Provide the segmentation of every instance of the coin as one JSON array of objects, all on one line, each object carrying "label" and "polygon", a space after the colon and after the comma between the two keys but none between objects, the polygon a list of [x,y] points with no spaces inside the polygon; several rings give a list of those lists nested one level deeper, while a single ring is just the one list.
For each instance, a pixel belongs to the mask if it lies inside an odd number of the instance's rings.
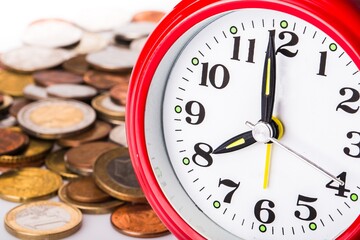
[{"label": "coin", "polygon": [[165,15],[167,13],[160,11],[154,11],[148,10],[150,11],[145,11],[139,12],[134,15],[133,16],[131,21],[134,22],[144,22],[142,21],[148,22],[152,22],[156,23],[160,21]]},{"label": "coin", "polygon": [[141,38],[134,40],[130,43],[130,46],[129,46],[131,50],[139,52],[143,49],[146,43],[148,38],[147,37],[145,38]]},{"label": "coin", "polygon": [[107,90],[113,87],[118,84],[124,83],[128,83],[130,78],[130,74],[116,74],[100,71],[90,70],[85,73],[84,77],[84,81],[89,85],[101,90]]},{"label": "coin", "polygon": [[88,128],[95,122],[96,114],[92,108],[86,104],[78,101],[72,100],[48,99],[31,103],[22,108],[18,114],[18,121],[20,125],[25,131],[34,136],[46,139],[56,139],[78,133],[84,131]]},{"label": "coin", "polygon": [[66,168],[64,160],[64,156],[67,150],[68,149],[61,149],[47,155],[45,160],[45,164],[47,168],[63,177],[67,179],[75,179],[79,177],[80,176],[72,172]]},{"label": "coin", "polygon": [[80,100],[84,101],[92,99],[93,97],[97,95],[97,90],[94,88],[90,86],[74,84],[56,84],[50,86],[46,88],[46,91],[49,96],[65,99],[69,99]]},{"label": "coin", "polygon": [[99,203],[107,201],[112,199],[112,197],[103,191],[96,185],[94,180],[92,176],[88,176],[90,177],[83,177],[72,181],[67,185],[66,192],[67,196],[71,199],[78,202],[87,203]]},{"label": "coin", "polygon": [[8,95],[2,95],[3,97],[3,102],[1,106],[0,104],[0,115],[4,115],[7,114],[9,109],[13,103],[13,101],[14,101],[12,97]]},{"label": "coin", "polygon": [[103,94],[98,96],[93,99],[91,103],[92,107],[95,109],[98,114],[98,117],[102,119],[111,123],[116,124],[122,123],[125,119],[125,114],[126,110],[125,106],[121,106],[114,104],[111,100],[109,93],[105,93]]},{"label": "coin", "polygon": [[29,137],[26,135],[20,132],[12,131],[9,129],[0,129],[0,140],[1,138],[0,145],[0,155],[11,154],[13,154],[22,150],[23,149],[28,145],[29,141]]},{"label": "coin", "polygon": [[122,146],[127,147],[127,139],[126,135],[125,122],[119,122],[117,126],[110,131],[109,137],[110,141],[114,142],[115,143],[119,144]]},{"label": "coin", "polygon": [[34,81],[31,75],[27,74],[25,74],[15,73],[10,71],[4,70],[0,70],[0,92],[16,97],[20,97],[23,96],[23,89],[29,84],[33,83]]},{"label": "coin", "polygon": [[18,98],[20,99],[15,99],[15,100],[9,109],[9,112],[12,116],[17,117],[18,112],[22,109],[21,108],[25,106],[31,102],[32,101],[26,100],[28,99]]},{"label": "coin", "polygon": [[[17,155],[4,155],[0,156],[0,163],[3,164],[15,164],[14,167],[18,165],[30,164],[34,162],[39,163],[37,162],[43,163],[43,160],[48,152],[52,149],[54,143],[47,141],[31,138],[30,138],[29,143],[27,147],[24,151],[25,152],[20,153]],[[38,165],[40,164],[35,164]]]},{"label": "coin", "polygon": [[62,184],[62,180],[60,176],[48,170],[37,168],[21,168],[23,169],[9,171],[0,175],[0,198],[10,201],[17,202],[23,202],[33,200],[38,200],[48,198],[56,194],[57,191]]},{"label": "coin", "polygon": [[38,100],[47,99],[48,97],[48,95],[46,91],[46,88],[38,86],[34,84],[29,84],[23,89],[23,93],[26,99],[33,100]]},{"label": "coin", "polygon": [[4,95],[0,93],[0,106],[3,104],[4,100]]},{"label": "coin", "polygon": [[109,45],[110,40],[106,38],[102,35],[98,33],[88,32],[84,32],[84,33],[79,44],[73,49],[71,50],[79,54],[87,54],[100,51]]},{"label": "coin", "polygon": [[5,227],[8,232],[18,238],[36,240],[51,239],[53,240],[65,238],[71,235],[80,229],[82,220],[82,212],[70,205],[61,202],[45,201],[35,201],[37,202],[25,203],[10,210],[5,216]]},{"label": "coin", "polygon": [[145,204],[127,204],[120,207],[112,213],[111,218],[111,222],[115,229],[124,234],[134,237],[139,237],[143,238],[148,237],[157,237],[165,235],[169,233],[166,227],[157,216],[150,206],[151,205]]},{"label": "coin", "polygon": [[7,52],[2,54],[0,59],[5,66],[13,70],[24,72],[34,72],[34,71],[46,69],[60,65],[63,62],[73,56],[73,53],[63,49],[54,49],[28,46],[24,46],[19,48],[11,50]]},{"label": "coin", "polygon": [[86,143],[99,140],[106,138],[111,130],[111,126],[107,123],[102,121],[96,121],[93,127],[86,131],[82,133],[72,136],[64,138],[59,139],[57,142],[60,146],[67,147],[75,147],[80,145]]},{"label": "coin", "polygon": [[120,26],[114,30],[115,36],[115,41],[120,44],[128,44],[133,40],[141,38],[146,37],[156,28],[157,24],[152,22],[130,22],[121,26]]},{"label": "coin", "polygon": [[105,153],[99,157],[95,163],[94,168],[94,175],[95,181],[99,187],[110,195],[118,199],[130,202],[146,202],[146,199],[142,190],[137,180],[130,158],[129,153],[127,148],[119,147]]},{"label": "coin", "polygon": [[105,71],[116,72],[129,72],[135,64],[137,60],[139,53],[126,48],[121,48],[113,46],[110,46],[105,49],[96,53],[92,53],[87,55],[86,60],[90,65],[96,69]]},{"label": "coin", "polygon": [[110,97],[113,102],[118,105],[121,105],[126,106],[126,102],[128,91],[128,84],[129,83],[125,82],[121,84],[118,84],[112,88],[110,90]]},{"label": "coin", "polygon": [[99,203],[87,203],[79,202],[75,201],[68,197],[67,192],[67,187],[69,183],[65,184],[61,187],[60,188],[58,192],[58,196],[61,201],[71,205],[79,209],[84,213],[89,214],[106,214],[111,212],[120,206],[124,204],[124,202],[115,199],[111,199],[111,200]]},{"label": "coin", "polygon": [[90,67],[86,60],[85,61],[86,55],[79,55],[65,61],[62,65],[63,68],[69,72],[80,75],[84,75],[88,70]]},{"label": "coin", "polygon": [[50,48],[67,47],[75,44],[79,42],[82,36],[82,30],[77,27],[71,23],[64,20],[56,19],[42,19],[31,23],[25,30],[23,37],[23,42],[27,45],[33,46]]},{"label": "coin", "polygon": [[65,155],[65,161],[66,167],[72,171],[77,173],[81,175],[89,175],[93,172],[93,168],[94,164],[100,156],[110,150],[119,147],[115,144],[110,142],[103,142],[99,141],[97,142],[86,143],[84,144],[73,148],[67,151]]},{"label": "coin", "polygon": [[6,128],[14,126],[18,123],[17,122],[16,118],[10,115],[8,115],[6,116],[0,120],[0,128]]},{"label": "coin", "polygon": [[40,86],[47,87],[56,84],[63,84],[68,83],[75,84],[79,84],[83,83],[83,78],[80,76],[76,74],[68,72],[61,70],[42,70],[44,71],[39,71],[34,73],[33,76],[34,79],[36,84]]}]

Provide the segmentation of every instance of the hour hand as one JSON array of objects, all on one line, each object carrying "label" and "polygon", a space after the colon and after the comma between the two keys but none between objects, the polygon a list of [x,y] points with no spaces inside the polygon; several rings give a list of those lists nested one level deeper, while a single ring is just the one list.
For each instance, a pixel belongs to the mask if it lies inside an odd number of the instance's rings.
[{"label": "hour hand", "polygon": [[243,133],[236,136],[228,140],[222,144],[212,152],[215,154],[218,154],[232,152],[246,147],[256,142],[257,141],[253,138],[252,131],[248,131],[248,132]]},{"label": "hour hand", "polygon": [[265,59],[264,68],[262,87],[261,102],[261,121],[266,123],[270,123],[272,118],[273,112],[275,94],[276,78],[276,62],[274,44],[271,34],[269,34],[269,40]]}]

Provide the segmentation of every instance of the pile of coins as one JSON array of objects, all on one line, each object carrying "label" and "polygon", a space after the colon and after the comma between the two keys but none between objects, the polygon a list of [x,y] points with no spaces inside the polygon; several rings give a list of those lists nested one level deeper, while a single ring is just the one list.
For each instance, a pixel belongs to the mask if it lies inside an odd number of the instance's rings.
[{"label": "pile of coins", "polygon": [[[9,201],[23,203],[9,211],[5,217],[5,229],[17,238],[42,239],[46,238],[59,239],[75,233],[82,226],[82,214],[96,214],[111,213],[110,221],[115,229],[124,234],[139,237],[156,237],[169,233],[148,204],[134,174],[127,147],[125,131],[125,110],[128,84],[132,68],[148,36],[165,13],[155,11],[135,13],[131,21],[111,31],[90,31],[86,28],[61,19],[42,19],[31,23],[27,28],[22,39],[25,46],[0,54],[0,198]],[[46,200],[57,194],[61,202]]]}]

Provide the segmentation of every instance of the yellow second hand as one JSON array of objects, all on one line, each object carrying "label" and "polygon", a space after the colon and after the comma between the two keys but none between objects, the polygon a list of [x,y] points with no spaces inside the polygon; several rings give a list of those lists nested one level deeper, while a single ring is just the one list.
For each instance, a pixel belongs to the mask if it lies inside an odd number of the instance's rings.
[{"label": "yellow second hand", "polygon": [[266,145],[266,155],[265,168],[264,175],[263,188],[266,190],[269,184],[269,175],[270,169],[271,155],[272,145],[273,144],[269,143],[267,144]]}]

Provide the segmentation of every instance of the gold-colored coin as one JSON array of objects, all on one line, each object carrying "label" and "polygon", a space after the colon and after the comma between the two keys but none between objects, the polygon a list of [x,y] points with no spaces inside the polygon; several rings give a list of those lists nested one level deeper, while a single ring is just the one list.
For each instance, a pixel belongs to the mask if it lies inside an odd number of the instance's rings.
[{"label": "gold-colored coin", "polygon": [[29,84],[34,83],[34,81],[32,75],[28,74],[23,74],[12,72],[2,69],[0,69],[0,92],[7,94],[12,96],[19,97],[23,96],[23,89]]},{"label": "gold-colored coin", "polygon": [[94,98],[91,103],[92,107],[97,111],[99,117],[104,120],[114,124],[122,123],[125,119],[125,110],[126,112],[125,106],[117,105],[113,103],[109,94],[110,93],[105,93]]},{"label": "gold-colored coin", "polygon": [[5,215],[5,227],[8,232],[18,238],[33,240],[38,240],[49,239],[53,240],[65,238],[73,234],[81,227],[82,219],[82,212],[72,206],[61,202],[43,201],[35,201],[37,202],[26,203],[12,209]]},{"label": "gold-colored coin", "polygon": [[64,160],[64,156],[67,151],[67,149],[62,149],[49,154],[48,154],[45,160],[45,164],[47,168],[53,171],[63,177],[67,179],[75,179],[79,177],[77,174],[72,172],[66,168]]},{"label": "gold-colored coin", "polygon": [[129,153],[127,148],[119,147],[118,148],[111,150],[100,156],[95,163],[94,170],[94,176],[96,184],[104,191],[110,195],[118,199],[125,201],[142,203],[147,202],[143,192],[137,180],[130,158]]},{"label": "gold-colored coin", "polygon": [[24,152],[18,155],[4,155],[0,156],[0,163],[7,164],[12,164],[10,163],[17,164],[33,162],[36,162],[44,159],[46,155],[50,152],[53,146],[53,142],[30,138],[29,144]]},{"label": "gold-colored coin", "polygon": [[37,168],[21,168],[23,169],[9,171],[0,175],[0,198],[10,201],[15,202],[22,202],[34,200],[46,199],[56,194],[57,190],[58,190],[62,183],[62,179],[59,175],[48,170]]},{"label": "gold-colored coin", "polygon": [[68,184],[64,184],[59,190],[58,192],[58,196],[60,200],[75,207],[79,209],[84,213],[89,214],[104,214],[112,212],[113,210],[126,203],[115,199],[104,202],[98,203],[89,203],[79,202],[75,201],[68,197],[67,192],[67,188]]}]

